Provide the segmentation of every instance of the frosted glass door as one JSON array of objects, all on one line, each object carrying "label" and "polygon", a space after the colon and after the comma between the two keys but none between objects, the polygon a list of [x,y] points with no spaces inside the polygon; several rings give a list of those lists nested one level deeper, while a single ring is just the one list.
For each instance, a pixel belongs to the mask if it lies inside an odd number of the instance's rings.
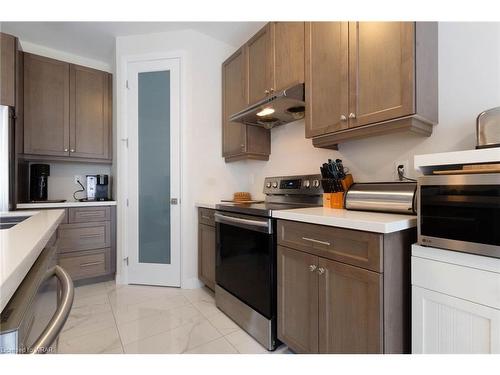
[{"label": "frosted glass door", "polygon": [[170,264],[171,260],[170,251],[170,153],[170,71],[156,71],[154,72],[142,72],[138,74],[138,156],[139,178],[138,183],[139,207],[139,263],[151,263]]},{"label": "frosted glass door", "polygon": [[127,63],[127,136],[125,145],[128,156],[121,169],[126,177],[127,193],[127,206],[125,210],[127,226],[126,231],[127,241],[123,244],[125,256],[124,272],[128,283],[180,287],[181,250],[180,235],[181,211],[180,206],[181,191],[180,146],[180,60],[175,58],[167,58],[132,62]]}]

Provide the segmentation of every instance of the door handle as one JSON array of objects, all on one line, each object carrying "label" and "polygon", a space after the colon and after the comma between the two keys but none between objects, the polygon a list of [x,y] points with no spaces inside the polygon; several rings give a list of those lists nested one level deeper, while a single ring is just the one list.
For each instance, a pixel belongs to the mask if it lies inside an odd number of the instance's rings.
[{"label": "door handle", "polygon": [[171,198],[170,200],[170,204],[173,205],[177,205],[178,203],[178,198]]}]

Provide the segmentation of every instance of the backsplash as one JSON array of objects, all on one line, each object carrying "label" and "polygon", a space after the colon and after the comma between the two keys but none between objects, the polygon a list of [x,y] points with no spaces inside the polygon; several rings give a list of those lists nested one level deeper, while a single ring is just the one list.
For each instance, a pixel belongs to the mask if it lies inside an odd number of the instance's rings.
[{"label": "backsplash", "polygon": [[[74,176],[78,175],[82,177],[82,183],[86,188],[86,175],[97,174],[106,174],[110,175],[111,187],[113,183],[113,179],[111,176],[111,165],[106,165],[83,163],[63,163],[49,162],[50,168],[50,175],[48,178],[48,200],[59,199],[65,199],[69,201],[74,201],[73,193],[82,188],[74,182]],[[86,196],[86,192],[81,192],[76,195],[77,198],[82,198]],[[110,187],[110,192],[112,191]]]}]

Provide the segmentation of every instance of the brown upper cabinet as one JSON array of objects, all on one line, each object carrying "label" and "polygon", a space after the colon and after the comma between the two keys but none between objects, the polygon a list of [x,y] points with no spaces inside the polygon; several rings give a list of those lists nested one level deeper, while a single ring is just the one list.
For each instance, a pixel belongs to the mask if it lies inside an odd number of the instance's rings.
[{"label": "brown upper cabinet", "polygon": [[248,41],[246,47],[247,51],[248,69],[248,83],[249,103],[253,103],[264,98],[266,96],[273,90],[273,62],[272,39],[272,28],[270,22]]},{"label": "brown upper cabinet", "polygon": [[338,131],[347,128],[348,96],[348,22],[308,22],[305,27],[306,53],[306,68],[305,73],[307,110],[306,111],[306,137],[312,137]]},{"label": "brown upper cabinet", "polygon": [[14,36],[0,32],[0,105],[10,106],[15,107],[15,93],[16,61],[16,52],[17,40]]},{"label": "brown upper cabinet", "polygon": [[30,154],[52,156],[69,156],[69,114],[70,108],[69,87],[69,64],[64,62],[36,55],[25,53],[24,58],[24,154]]},{"label": "brown upper cabinet", "polygon": [[222,64],[222,107],[223,119],[222,134],[223,156],[227,162],[245,159],[256,159],[267,160],[270,153],[270,131],[265,129],[233,122],[229,122],[230,115],[242,110],[248,105],[248,90],[246,48],[241,48],[230,57]]},{"label": "brown upper cabinet", "polygon": [[111,159],[110,149],[111,131],[111,118],[112,98],[111,75],[101,71],[76,65],[70,65],[70,156],[75,157],[95,158],[104,159]]},{"label": "brown upper cabinet", "polygon": [[248,81],[249,103],[254,103],[277,91],[284,89],[294,84],[304,82],[304,22],[271,22],[267,24],[248,41],[246,45],[248,57]]},{"label": "brown upper cabinet", "polygon": [[55,157],[54,160],[78,160],[106,162],[111,161],[111,110],[112,104],[111,75],[108,73],[36,55],[24,53],[24,153],[26,158]]},{"label": "brown upper cabinet", "polygon": [[429,136],[432,132],[432,125],[438,123],[437,42],[437,24],[432,22],[331,22],[325,23],[314,22],[306,24],[306,138],[313,138],[313,146],[334,149],[340,143],[348,140],[397,131],[406,130]]},{"label": "brown upper cabinet", "polygon": [[232,161],[246,159],[253,159],[268,160],[270,152],[270,131],[259,127],[228,122],[229,116],[266,97],[275,91],[284,89],[294,84],[304,82],[304,22],[272,22],[267,24],[260,30],[244,45],[224,62],[222,66],[223,126],[223,155],[226,161]]}]

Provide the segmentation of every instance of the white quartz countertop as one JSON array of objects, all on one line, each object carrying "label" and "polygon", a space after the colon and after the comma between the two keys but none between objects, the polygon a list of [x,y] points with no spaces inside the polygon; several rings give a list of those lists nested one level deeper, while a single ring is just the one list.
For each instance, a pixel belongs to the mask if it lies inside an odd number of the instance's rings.
[{"label": "white quartz countertop", "polygon": [[95,201],[91,202],[69,201],[58,203],[21,203],[16,205],[16,209],[31,209],[54,208],[59,208],[80,207],[105,206],[116,206],[116,201]]},{"label": "white quartz countertop", "polygon": [[[5,307],[12,296],[38,257],[64,217],[64,210],[44,210],[35,212],[17,212],[17,216],[28,214],[32,216],[11,228],[0,230],[0,312]],[[13,213],[0,213],[0,215],[7,216],[14,216]]]},{"label": "white quartz countertop", "polygon": [[195,202],[195,206],[198,207],[203,208],[214,209],[216,208],[216,204],[221,203],[219,202]]},{"label": "white quartz countertop", "polygon": [[319,207],[314,207],[310,208],[305,208],[274,211],[272,217],[282,219],[344,228],[381,233],[391,233],[414,227],[417,225],[417,217],[412,215],[407,215],[383,213],[358,211],[353,211],[342,209],[335,209]]}]

